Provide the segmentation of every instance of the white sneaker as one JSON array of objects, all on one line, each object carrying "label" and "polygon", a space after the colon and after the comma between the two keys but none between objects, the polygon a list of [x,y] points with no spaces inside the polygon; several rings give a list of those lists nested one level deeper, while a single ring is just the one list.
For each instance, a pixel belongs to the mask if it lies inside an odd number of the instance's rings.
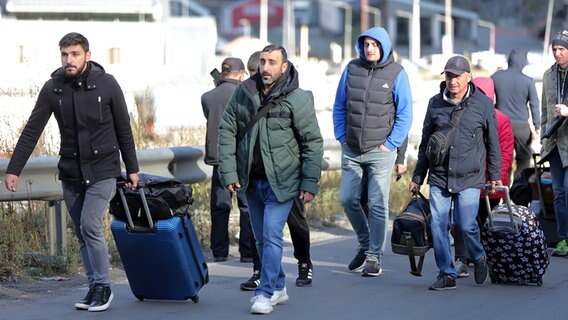
[{"label": "white sneaker", "polygon": [[289,300],[289,297],[287,293],[286,287],[282,288],[284,289],[274,291],[272,297],[270,298],[270,302],[272,306],[285,302]]},{"label": "white sneaker", "polygon": [[268,314],[272,312],[273,311],[273,307],[272,307],[270,298],[266,297],[262,295],[256,295],[249,301],[253,302],[251,309],[251,313],[256,314]]}]

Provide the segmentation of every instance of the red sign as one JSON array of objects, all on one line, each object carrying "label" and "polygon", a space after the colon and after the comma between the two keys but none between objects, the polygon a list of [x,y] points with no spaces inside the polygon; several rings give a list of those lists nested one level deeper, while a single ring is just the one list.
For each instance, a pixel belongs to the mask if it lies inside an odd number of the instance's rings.
[{"label": "red sign", "polygon": [[[240,22],[244,19],[248,20],[248,24],[253,25],[260,25],[260,0],[248,0],[250,1],[245,1],[235,4],[231,9],[231,26],[234,28],[242,27],[243,23]],[[269,28],[283,25],[282,24],[284,9],[282,5],[273,1],[267,0],[267,23]]]}]

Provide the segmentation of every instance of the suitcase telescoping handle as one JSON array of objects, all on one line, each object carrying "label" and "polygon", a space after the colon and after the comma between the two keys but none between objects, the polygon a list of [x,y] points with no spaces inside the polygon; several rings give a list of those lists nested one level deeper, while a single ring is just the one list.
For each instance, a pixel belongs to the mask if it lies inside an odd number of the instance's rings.
[{"label": "suitcase telescoping handle", "polygon": [[[544,163],[540,163],[536,160],[540,157],[540,153],[533,153],[532,155],[534,163],[536,182],[536,187],[538,196],[540,203],[540,210],[542,211],[542,215],[544,216],[548,216],[546,207],[543,196],[542,184],[541,177],[543,173],[544,169]],[[538,212],[535,213],[538,214]]]},{"label": "suitcase telescoping handle", "polygon": [[148,227],[140,227],[134,225],[133,221],[123,189],[126,183],[127,182],[121,182],[117,183],[117,190],[119,193],[127,219],[128,225],[131,230],[135,232],[143,232],[154,229],[154,225],[145,195],[143,189],[145,185],[144,182],[139,181],[137,189],[140,195],[140,199],[148,222]]},{"label": "suitcase telescoping handle", "polygon": [[[516,234],[519,230],[517,224],[515,223],[513,210],[511,201],[509,193],[509,189],[508,186],[495,186],[495,192],[504,192],[504,202],[507,206],[507,210],[510,220],[511,226]],[[489,199],[489,191],[491,191],[491,184],[486,184],[484,189],[486,206],[487,206],[489,212],[488,217],[489,228],[492,229],[494,228],[491,212],[492,210],[491,205]]]}]

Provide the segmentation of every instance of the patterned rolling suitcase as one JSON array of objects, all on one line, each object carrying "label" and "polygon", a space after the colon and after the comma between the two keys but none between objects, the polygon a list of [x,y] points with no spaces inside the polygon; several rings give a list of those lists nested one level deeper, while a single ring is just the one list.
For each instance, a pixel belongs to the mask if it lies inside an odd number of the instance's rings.
[{"label": "patterned rolling suitcase", "polygon": [[111,225],[111,229],[132,293],[140,300],[148,299],[171,300],[185,300],[190,299],[195,302],[199,301],[198,291],[209,281],[208,268],[193,225],[187,213],[181,216],[174,216],[170,218],[154,221],[151,216],[142,186],[139,190],[141,203],[143,208],[137,215],[146,215],[146,220],[144,224],[136,223],[131,214],[121,187],[117,188],[124,205],[127,221],[114,218]]},{"label": "patterned rolling suitcase", "polygon": [[[487,221],[482,229],[481,238],[486,253],[490,279],[494,283],[509,283],[542,285],[544,275],[549,264],[549,260],[544,233],[537,218],[527,207],[511,204],[508,187],[497,187],[497,190],[505,193],[504,202],[491,211]],[[486,191],[486,205],[490,208],[489,201]]]}]

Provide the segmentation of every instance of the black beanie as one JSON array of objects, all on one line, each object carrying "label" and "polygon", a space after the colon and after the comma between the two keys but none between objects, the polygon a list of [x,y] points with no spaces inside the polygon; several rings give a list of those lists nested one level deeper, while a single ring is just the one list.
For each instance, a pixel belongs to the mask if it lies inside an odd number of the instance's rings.
[{"label": "black beanie", "polygon": [[568,48],[568,30],[564,30],[559,32],[554,36],[554,37],[552,41],[552,46],[563,46],[564,48]]}]

